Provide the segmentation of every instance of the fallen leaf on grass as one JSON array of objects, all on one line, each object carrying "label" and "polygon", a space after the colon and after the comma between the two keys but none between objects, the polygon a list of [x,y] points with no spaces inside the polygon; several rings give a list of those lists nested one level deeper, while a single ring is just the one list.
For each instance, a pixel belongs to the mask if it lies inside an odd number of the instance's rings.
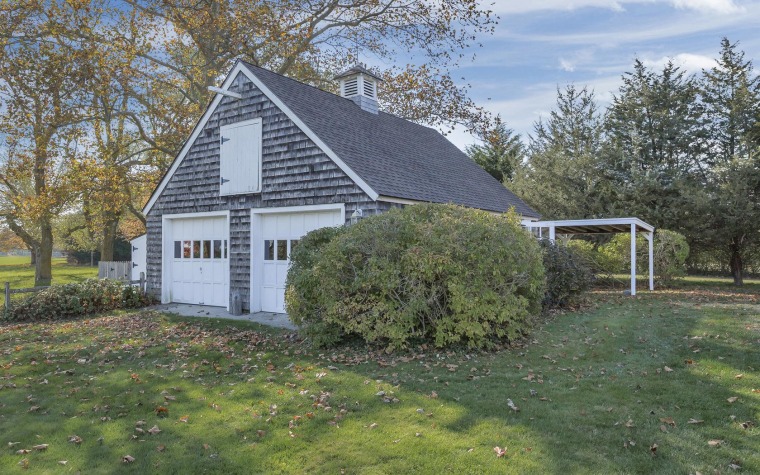
[{"label": "fallen leaf on grass", "polygon": [[203,444],[203,448],[204,450],[208,450],[210,449],[210,445],[206,443]]},{"label": "fallen leaf on grass", "polygon": [[148,431],[149,434],[154,435],[160,433],[161,431],[156,424],[150,429]]},{"label": "fallen leaf on grass", "polygon": [[727,398],[727,400],[729,403],[733,403],[737,401],[739,398],[735,396],[733,397]]},{"label": "fallen leaf on grass", "polygon": [[42,407],[34,405],[36,406],[31,406],[27,412],[36,412]]},{"label": "fallen leaf on grass", "polygon": [[18,445],[21,443],[19,442],[8,442],[8,447],[12,447],[16,445]]},{"label": "fallen leaf on grass", "polygon": [[69,462],[66,460],[61,460],[57,462],[59,463],[58,464],[66,466],[65,465]]},{"label": "fallen leaf on grass", "polygon": [[376,429],[374,428],[378,427],[378,424],[377,423],[373,423],[368,426],[369,429]]},{"label": "fallen leaf on grass", "polygon": [[744,375],[742,374],[737,374],[736,376],[735,374],[735,379],[742,379]]},{"label": "fallen leaf on grass", "polygon": [[625,424],[625,425],[627,428],[631,428],[635,427],[635,425],[631,418]]},{"label": "fallen leaf on grass", "polygon": [[29,467],[29,461],[27,458],[23,458],[18,464],[19,465],[24,469],[28,469]]},{"label": "fallen leaf on grass", "polygon": [[519,412],[519,408],[515,405],[511,399],[507,399],[507,406],[512,410],[516,412]]},{"label": "fallen leaf on grass", "polygon": [[182,422],[187,423],[189,420],[189,415],[185,415],[179,418],[179,422]]},{"label": "fallen leaf on grass", "polygon": [[658,445],[656,444],[652,444],[650,447],[650,452],[652,456],[656,456],[657,448],[658,450]]},{"label": "fallen leaf on grass", "polygon": [[135,458],[130,455],[126,455],[122,457],[122,463],[133,463],[135,460]]},{"label": "fallen leaf on grass", "polygon": [[664,367],[665,372],[669,373],[674,371],[673,369],[667,366]]},{"label": "fallen leaf on grass", "polygon": [[21,455],[27,454],[31,452],[31,450],[29,449],[21,449],[16,451],[16,454]]},{"label": "fallen leaf on grass", "polygon": [[666,417],[664,418],[660,418],[660,421],[673,427],[676,427],[676,423],[672,417]]},{"label": "fallen leaf on grass", "polygon": [[503,457],[506,453],[506,447],[504,448],[503,449],[497,446],[493,449],[496,454],[497,458],[499,458]]},{"label": "fallen leaf on grass", "polygon": [[43,451],[47,450],[48,446],[48,444],[39,444],[32,447],[33,449],[39,451]]},{"label": "fallen leaf on grass", "polygon": [[688,424],[699,424],[704,422],[703,420],[693,419],[695,418],[691,418],[688,420]]},{"label": "fallen leaf on grass", "polygon": [[723,440],[714,439],[708,441],[708,445],[712,447],[718,447],[722,445],[723,441]]},{"label": "fallen leaf on grass", "polygon": [[69,435],[68,441],[71,443],[77,444],[77,445],[82,443],[83,439],[80,437],[76,435],[71,435],[70,437]]},{"label": "fallen leaf on grass", "polygon": [[166,448],[166,446],[162,444],[160,445],[158,445],[156,449],[159,452],[164,452]]}]

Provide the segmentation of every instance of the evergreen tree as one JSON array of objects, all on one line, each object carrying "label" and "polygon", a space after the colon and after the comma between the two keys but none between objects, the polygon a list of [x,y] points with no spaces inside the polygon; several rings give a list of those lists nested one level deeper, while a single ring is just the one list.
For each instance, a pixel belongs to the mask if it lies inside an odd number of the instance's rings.
[{"label": "evergreen tree", "polygon": [[525,148],[519,135],[514,133],[512,129],[507,128],[506,124],[497,116],[494,127],[483,134],[481,138],[482,144],[467,146],[466,151],[469,157],[500,182],[511,181],[513,177],[515,167],[522,162],[525,152]]},{"label": "evergreen tree", "polygon": [[708,152],[711,163],[721,162],[726,163],[738,156],[748,156],[752,148],[758,146],[752,143],[751,135],[758,122],[758,110],[760,110],[760,77],[754,74],[752,62],[744,59],[744,52],[736,50],[737,44],[733,44],[726,38],[722,38],[720,56],[716,61],[717,65],[709,70],[704,70],[702,79],[700,83],[704,112],[703,118],[710,137]]},{"label": "evergreen tree", "polygon": [[754,134],[758,129],[758,111],[760,107],[760,78],[754,74],[752,62],[744,59],[744,52],[737,50],[737,45],[724,38],[721,42],[721,51],[715,67],[704,71],[701,83],[701,93],[704,106],[703,122],[709,138],[709,146],[706,150],[705,160],[711,167],[712,172],[705,185],[708,197],[706,208],[700,217],[700,223],[709,230],[703,239],[707,247],[728,251],[729,264],[734,283],[738,285],[743,284],[745,257],[754,252],[760,244],[760,163],[758,159],[760,147]]},{"label": "evergreen tree", "polygon": [[534,126],[534,135],[531,139],[528,161],[518,167],[511,189],[524,199],[547,218],[562,219],[597,217],[602,209],[603,184],[600,179],[596,164],[601,141],[602,122],[594,96],[594,92],[584,87],[579,89],[569,84],[564,90],[557,89],[557,105],[546,121],[540,120]]}]

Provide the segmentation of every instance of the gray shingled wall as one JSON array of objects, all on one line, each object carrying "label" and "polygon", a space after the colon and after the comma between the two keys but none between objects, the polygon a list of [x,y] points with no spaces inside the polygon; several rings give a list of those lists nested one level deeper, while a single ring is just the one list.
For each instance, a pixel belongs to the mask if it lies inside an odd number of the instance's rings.
[{"label": "gray shingled wall", "polygon": [[[250,308],[250,209],[321,204],[345,203],[347,219],[356,208],[364,209],[365,215],[382,212],[394,205],[373,201],[280,110],[243,75],[239,73],[229,90],[243,94],[243,99],[224,98],[193,144],[188,153],[147,215],[147,271],[148,287],[156,296],[160,296],[161,284],[161,241],[162,215],[230,210],[230,292],[240,292],[245,310]],[[262,192],[252,195],[219,197],[219,134],[220,126],[262,116],[263,155],[262,170]]]}]

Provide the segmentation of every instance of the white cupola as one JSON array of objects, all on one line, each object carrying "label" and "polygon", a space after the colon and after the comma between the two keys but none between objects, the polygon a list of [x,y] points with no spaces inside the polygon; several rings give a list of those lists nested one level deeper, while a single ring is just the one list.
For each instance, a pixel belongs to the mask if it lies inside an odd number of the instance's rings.
[{"label": "white cupola", "polygon": [[340,87],[340,96],[350,99],[366,111],[377,114],[379,110],[377,98],[378,87],[382,79],[368,70],[364,66],[359,64],[336,76],[335,79],[339,81]]}]

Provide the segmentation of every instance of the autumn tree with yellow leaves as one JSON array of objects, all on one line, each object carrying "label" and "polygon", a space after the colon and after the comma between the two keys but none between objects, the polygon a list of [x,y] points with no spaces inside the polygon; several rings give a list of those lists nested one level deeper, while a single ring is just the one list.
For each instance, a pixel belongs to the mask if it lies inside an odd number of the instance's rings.
[{"label": "autumn tree with yellow leaves", "polygon": [[466,49],[477,44],[478,36],[492,33],[497,19],[476,0],[431,1],[427,0],[282,0],[0,0],[0,127],[4,140],[0,153],[4,158],[0,172],[0,212],[11,229],[39,254],[36,283],[49,283],[55,217],[68,213],[82,213],[88,233],[100,240],[103,259],[113,255],[113,241],[119,232],[137,233],[145,220],[139,211],[212,97],[207,86],[217,85],[236,60],[242,59],[321,88],[335,92],[334,75],[362,59],[384,66],[372,68],[386,80],[380,98],[386,111],[445,130],[459,124],[474,130],[488,129],[491,116],[469,98],[467,88],[452,77]]}]

